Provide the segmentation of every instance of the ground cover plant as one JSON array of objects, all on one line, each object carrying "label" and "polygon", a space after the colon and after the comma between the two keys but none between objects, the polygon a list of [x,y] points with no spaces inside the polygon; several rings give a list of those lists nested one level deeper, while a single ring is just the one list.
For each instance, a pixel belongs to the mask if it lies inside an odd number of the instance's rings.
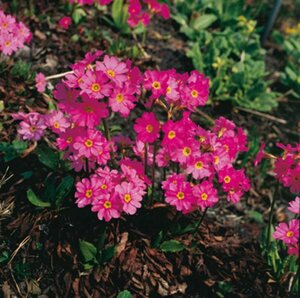
[{"label": "ground cover plant", "polygon": [[[0,116],[0,173],[0,293],[5,297],[282,297],[297,297],[299,290],[299,242],[300,178],[298,46],[297,4],[285,2],[276,17],[271,2],[231,1],[82,0],[78,1],[61,0],[44,3],[11,1],[0,2]],[[274,16],[276,21],[269,35],[264,34]]]}]

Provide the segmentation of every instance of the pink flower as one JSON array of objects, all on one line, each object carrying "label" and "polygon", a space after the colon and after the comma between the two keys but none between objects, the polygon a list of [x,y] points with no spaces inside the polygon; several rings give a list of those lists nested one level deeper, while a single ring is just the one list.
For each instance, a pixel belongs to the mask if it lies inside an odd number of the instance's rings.
[{"label": "pink flower", "polygon": [[151,143],[153,142],[159,137],[160,125],[155,116],[153,112],[145,112],[140,118],[136,119],[136,121],[134,125],[134,129],[137,134],[137,139],[145,143]]},{"label": "pink flower", "polygon": [[84,94],[82,97],[82,102],[78,102],[73,104],[73,105],[70,109],[70,113],[72,121],[73,121],[80,126],[86,126],[91,129],[100,124],[101,119],[106,118],[109,114],[106,103],[100,102]]},{"label": "pink flower", "polygon": [[72,19],[69,17],[66,16],[62,17],[59,21],[59,26],[65,29],[68,29],[69,27],[72,23]]},{"label": "pink flower", "polygon": [[201,179],[205,177],[210,177],[214,175],[213,169],[211,165],[211,156],[208,154],[199,155],[201,154],[195,154],[188,160],[185,171],[189,174],[192,174],[193,178],[196,179]]},{"label": "pink flower", "polygon": [[111,197],[109,194],[105,194],[100,200],[94,200],[92,203],[92,211],[97,212],[97,215],[99,220],[103,220],[103,219],[107,222],[111,220],[113,218],[119,218],[122,210],[122,204],[119,199],[115,196]]},{"label": "pink flower", "polygon": [[89,158],[93,156],[96,157],[99,155],[99,151],[103,151],[103,144],[104,138],[99,131],[88,129],[85,135],[77,136],[74,142],[73,147],[78,151],[78,155],[81,156],[85,156],[83,157]]},{"label": "pink flower", "polygon": [[176,207],[177,210],[186,213],[191,211],[193,206],[195,203],[195,197],[193,196],[191,184],[185,181],[183,175],[181,174],[177,175],[176,174],[168,176],[167,180],[162,183],[162,188],[164,189],[165,193],[165,201],[171,205]]},{"label": "pink flower", "polygon": [[113,92],[109,98],[109,105],[114,112],[118,112],[124,117],[128,117],[130,113],[130,112],[135,106],[136,99],[134,95],[135,91],[131,86],[127,85],[126,85],[122,88],[116,88]]},{"label": "pink flower", "polygon": [[280,223],[279,225],[275,227],[275,232],[273,233],[273,237],[276,239],[282,240],[285,244],[290,245],[292,245],[298,243],[299,237],[299,225],[300,221],[296,219],[290,220],[288,224],[284,223]]},{"label": "pink flower", "polygon": [[104,97],[105,96],[109,96],[111,92],[111,88],[112,86],[106,81],[108,80],[106,75],[102,72],[96,71],[96,72],[89,70],[82,77],[82,82],[80,85],[81,90],[82,88],[81,94],[84,93],[88,94],[91,97],[96,99],[100,99]]},{"label": "pink flower", "polygon": [[116,192],[123,203],[123,211],[128,214],[132,215],[136,213],[137,209],[141,207],[142,196],[140,191],[138,188],[134,187],[134,184],[130,182],[122,182],[121,184],[116,186],[115,189]]},{"label": "pink flower", "polygon": [[265,156],[265,152],[264,151],[266,144],[264,143],[262,143],[259,149],[259,152],[258,152],[254,161],[254,166],[256,167],[261,161]]},{"label": "pink flower", "polygon": [[213,186],[212,182],[206,181],[205,181],[200,184],[193,187],[193,194],[195,197],[197,201],[197,205],[203,210],[208,207],[213,207],[219,200],[217,193],[217,191]]},{"label": "pink flower", "polygon": [[294,245],[289,245],[288,248],[288,254],[291,255],[296,255],[294,256],[299,257],[299,243],[298,243]]},{"label": "pink flower", "polygon": [[289,205],[288,210],[295,214],[300,214],[300,197],[296,197],[295,200],[290,202]]},{"label": "pink flower", "polygon": [[168,78],[167,74],[161,71],[155,71],[146,71],[144,75],[144,82],[143,87],[147,90],[151,90],[152,92],[151,98],[156,99],[160,97],[162,95],[164,95],[165,91],[167,88],[167,84]]},{"label": "pink flower", "polygon": [[53,92],[54,97],[59,101],[58,106],[61,110],[65,112],[69,112],[79,96],[80,92],[78,90],[70,88],[65,84],[61,83],[57,83]]},{"label": "pink flower", "polygon": [[96,200],[99,194],[99,179],[95,176],[94,176],[89,179],[85,178],[80,181],[76,183],[76,188],[75,197],[77,198],[76,203],[80,209],[81,208],[91,204],[94,200]]},{"label": "pink flower", "polygon": [[15,118],[13,119],[21,119],[24,121],[21,121],[19,125],[18,134],[20,134],[24,140],[32,140],[37,141],[41,139],[44,134],[46,128],[47,128],[44,117],[40,114],[38,113],[32,112],[27,114],[19,113],[13,117]]},{"label": "pink flower", "polygon": [[61,111],[52,111],[51,113],[46,116],[46,121],[47,125],[51,128],[52,131],[57,133],[64,132],[70,125],[69,121],[65,117]]},{"label": "pink flower", "polygon": [[102,62],[96,62],[96,70],[98,71],[102,71],[108,78],[114,82],[120,87],[121,87],[123,83],[127,81],[127,74],[128,70],[126,64],[126,63],[120,61],[118,58],[114,57],[110,57],[107,55],[104,56],[104,61]]},{"label": "pink flower", "polygon": [[43,93],[45,91],[46,87],[46,81],[45,77],[43,73],[38,73],[35,78],[36,85],[35,85],[39,93]]}]

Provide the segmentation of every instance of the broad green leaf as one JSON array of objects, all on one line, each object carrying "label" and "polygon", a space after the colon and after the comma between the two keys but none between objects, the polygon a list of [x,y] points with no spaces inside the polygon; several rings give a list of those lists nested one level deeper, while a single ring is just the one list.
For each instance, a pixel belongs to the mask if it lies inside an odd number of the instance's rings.
[{"label": "broad green leaf", "polygon": [[184,249],[184,245],[180,242],[176,240],[168,240],[170,241],[165,241],[160,245],[160,249],[165,252],[178,252],[183,250]]},{"label": "broad green leaf", "polygon": [[74,182],[74,178],[71,176],[65,176],[59,185],[56,190],[56,197],[55,202],[56,206],[59,206],[62,202],[65,197],[69,194],[72,189]]},{"label": "broad green leaf", "polygon": [[36,148],[36,153],[41,163],[53,170],[56,170],[58,166],[59,161],[59,157],[57,153],[55,152],[50,148],[45,145],[41,144],[43,145],[38,146],[37,150]]},{"label": "broad green leaf", "polygon": [[75,24],[78,24],[85,15],[86,17],[86,13],[82,8],[78,7],[74,10],[74,11],[72,15],[72,18]]},{"label": "broad green leaf", "polygon": [[[122,0],[116,0],[113,2],[112,9],[112,17],[114,21],[114,24],[120,29],[124,26],[125,26],[124,18],[126,17],[123,15],[128,13],[126,12],[124,12],[123,5],[124,5],[124,1]],[[127,15],[126,16],[127,18]]]},{"label": "broad green leaf", "polygon": [[79,240],[79,246],[81,253],[84,258],[85,262],[87,262],[91,261],[95,259],[97,254],[97,248],[91,243],[83,240]]},{"label": "broad green leaf", "polygon": [[115,246],[110,246],[106,248],[107,249],[102,250],[102,263],[107,262],[114,256],[116,251]]},{"label": "broad green leaf", "polygon": [[51,206],[50,202],[46,202],[39,199],[33,191],[32,189],[28,189],[27,192],[27,197],[30,202],[34,205],[38,207],[49,207]]},{"label": "broad green leaf", "polygon": [[132,298],[133,297],[131,293],[127,290],[123,290],[125,291],[120,292],[117,296],[116,298]]},{"label": "broad green leaf", "polygon": [[251,211],[247,212],[249,217],[256,221],[256,222],[260,223],[264,223],[263,216],[262,214],[254,210],[249,210]]},{"label": "broad green leaf", "polygon": [[198,17],[194,20],[192,20],[191,25],[191,27],[198,31],[204,30],[205,29],[210,26],[217,20],[217,16],[213,14],[206,14]]}]

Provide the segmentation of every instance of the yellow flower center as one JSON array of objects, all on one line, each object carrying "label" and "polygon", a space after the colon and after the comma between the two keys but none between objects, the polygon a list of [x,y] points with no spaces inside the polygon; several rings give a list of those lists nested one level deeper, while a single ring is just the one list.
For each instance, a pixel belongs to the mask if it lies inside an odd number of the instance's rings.
[{"label": "yellow flower center", "polygon": [[123,94],[119,93],[116,97],[117,102],[120,103],[124,100],[124,98]]},{"label": "yellow flower center", "polygon": [[152,87],[157,90],[161,88],[161,84],[157,81],[155,81],[152,83]]},{"label": "yellow flower center", "polygon": [[176,135],[175,131],[169,131],[168,136],[169,139],[172,139],[176,137]]},{"label": "yellow flower center", "polygon": [[200,161],[199,161],[195,163],[195,167],[196,169],[200,169],[203,168],[203,163]]},{"label": "yellow flower center", "polygon": [[104,185],[101,185],[101,189],[106,190],[108,188],[106,184],[102,184]]},{"label": "yellow flower center", "polygon": [[229,150],[229,146],[225,144],[226,145],[223,145],[224,148],[227,153]]},{"label": "yellow flower center", "polygon": [[166,93],[169,94],[170,94],[172,90],[170,86],[168,86],[166,90]]},{"label": "yellow flower center", "polygon": [[191,149],[188,147],[184,147],[183,152],[184,156],[189,156],[191,153]]},{"label": "yellow flower center", "polygon": [[73,139],[70,135],[66,140],[66,141],[69,145],[72,141]]},{"label": "yellow flower center", "polygon": [[201,195],[201,199],[204,201],[206,201],[208,199],[208,195],[206,193],[202,193]]},{"label": "yellow flower center", "polygon": [[35,132],[37,128],[35,127],[37,126],[31,126],[30,129],[31,132]]},{"label": "yellow flower center", "polygon": [[105,207],[103,208],[109,209],[113,206],[112,205],[110,201],[105,201],[103,205]]},{"label": "yellow flower center", "polygon": [[113,77],[115,77],[115,72],[113,70],[109,69],[110,70],[106,70],[108,71],[106,72],[108,76]]},{"label": "yellow flower center", "polygon": [[230,183],[231,179],[229,176],[225,176],[224,181],[226,183]]},{"label": "yellow flower center", "polygon": [[92,91],[94,92],[98,92],[102,89],[101,88],[100,84],[97,83],[93,83],[91,87]]},{"label": "yellow flower center", "polygon": [[129,203],[132,199],[130,194],[125,194],[124,197],[124,201],[127,203]]},{"label": "yellow flower center", "polygon": [[7,28],[7,23],[5,22],[2,23],[2,28]]},{"label": "yellow flower center", "polygon": [[295,234],[294,233],[293,231],[288,231],[286,234],[286,236],[290,238],[291,237]]},{"label": "yellow flower center", "polygon": [[220,160],[218,156],[214,156],[213,160],[214,164],[218,165],[217,164],[219,163],[219,159]]},{"label": "yellow flower center", "polygon": [[11,44],[11,42],[10,41],[6,41],[5,44],[8,48]]},{"label": "yellow flower center", "polygon": [[203,136],[200,136],[199,138],[199,142],[202,143],[207,139]]},{"label": "yellow flower center", "polygon": [[87,139],[84,144],[85,144],[85,146],[89,148],[93,146],[93,141],[89,139]]},{"label": "yellow flower center", "polygon": [[54,126],[57,130],[60,126],[58,122],[54,122],[53,126]]},{"label": "yellow flower center", "polygon": [[153,131],[153,126],[149,124],[146,126],[146,130],[148,133],[152,133]]},{"label": "yellow flower center", "polygon": [[184,193],[182,192],[178,192],[176,196],[177,196],[178,200],[180,200],[184,199]]},{"label": "yellow flower center", "polygon": [[198,91],[196,90],[192,90],[191,95],[193,98],[197,98],[198,96]]},{"label": "yellow flower center", "polygon": [[84,112],[90,113],[94,112],[93,108],[90,106],[86,106],[84,110],[86,111]]},{"label": "yellow flower center", "polygon": [[87,198],[91,198],[93,194],[93,193],[92,189],[88,189],[88,191],[87,189],[85,195]]}]

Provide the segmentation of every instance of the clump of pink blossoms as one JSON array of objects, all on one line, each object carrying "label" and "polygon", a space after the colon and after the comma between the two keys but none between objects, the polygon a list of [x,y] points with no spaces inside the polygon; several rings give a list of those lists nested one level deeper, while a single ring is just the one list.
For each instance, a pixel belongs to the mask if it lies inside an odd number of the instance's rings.
[{"label": "clump of pink blossoms", "polygon": [[[161,3],[156,0],[128,0],[128,18],[127,22],[130,27],[135,27],[141,24],[144,26],[148,26],[152,17],[155,15],[159,15],[165,20],[170,18],[170,11],[169,6],[165,3]],[[94,4],[107,5],[114,1],[112,0],[69,0],[70,3],[77,3],[81,5],[90,5]]]},{"label": "clump of pink blossoms", "polygon": [[[164,194],[164,201],[184,214],[200,209],[212,208],[220,201],[220,193],[225,194],[228,201],[236,204],[250,187],[249,179],[245,176],[244,169],[236,169],[234,164],[239,153],[247,150],[247,138],[244,132],[231,121],[221,116],[209,131],[195,122],[195,111],[207,102],[209,93],[209,79],[197,71],[180,74],[173,69],[164,71],[148,70],[143,73],[128,60],[123,62],[119,58],[106,55],[101,58],[102,51],[86,54],[84,59],[72,65],[72,72],[56,85],[53,94],[57,102],[57,111],[53,111],[47,115],[34,114],[34,120],[26,118],[24,113],[19,113],[16,118],[22,120],[20,127],[26,125],[26,130],[18,131],[23,139],[34,140],[40,139],[45,134],[56,143],[57,149],[64,152],[64,158],[69,161],[70,165],[82,178],[77,180],[75,196],[79,208],[90,206],[92,211],[97,213],[99,219],[107,221],[119,217],[123,214],[133,215],[145,204],[151,204],[147,194],[151,186],[156,201]],[[111,135],[110,120],[116,118],[122,127],[122,132]],[[37,117],[40,121],[38,135],[27,133],[32,125],[37,125]]]},{"label": "clump of pink blossoms", "polygon": [[275,176],[280,183],[285,187],[289,187],[291,192],[296,194],[300,193],[300,144],[297,144],[294,146],[290,144],[285,145],[278,142],[277,147],[281,148],[283,151],[282,155],[277,157],[268,153],[264,151],[265,146],[263,143],[258,153],[255,162],[255,166],[264,158],[270,158],[275,159],[274,170]]},{"label": "clump of pink blossoms", "polygon": [[4,14],[4,13],[0,8],[0,51],[4,54],[9,56],[24,46],[24,43],[29,43],[32,36],[28,28],[21,22],[17,22],[14,16]]}]

